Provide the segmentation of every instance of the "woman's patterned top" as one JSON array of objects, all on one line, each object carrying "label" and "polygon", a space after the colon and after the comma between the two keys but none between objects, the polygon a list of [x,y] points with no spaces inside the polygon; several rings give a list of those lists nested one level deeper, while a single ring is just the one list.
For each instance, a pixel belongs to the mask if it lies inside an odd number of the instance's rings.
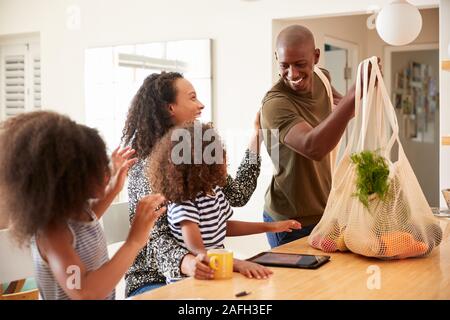
[{"label": "woman's patterned top", "polygon": [[[165,283],[167,279],[180,279],[182,276],[180,268],[181,262],[185,255],[189,253],[186,249],[179,245],[171,233],[168,223],[166,214],[163,214],[156,222],[147,245],[140,251],[133,264],[129,269],[125,277],[126,285],[126,294],[127,298],[135,290],[146,284],[158,282]],[[242,207],[248,202],[256,187],[261,165],[261,160],[260,156],[250,150],[246,150],[245,156],[238,169],[235,179],[228,175],[226,186],[222,189],[232,207]],[[146,160],[140,160],[129,170],[129,176],[128,189],[130,222],[133,222],[136,207],[139,200],[152,192],[146,176]]]}]

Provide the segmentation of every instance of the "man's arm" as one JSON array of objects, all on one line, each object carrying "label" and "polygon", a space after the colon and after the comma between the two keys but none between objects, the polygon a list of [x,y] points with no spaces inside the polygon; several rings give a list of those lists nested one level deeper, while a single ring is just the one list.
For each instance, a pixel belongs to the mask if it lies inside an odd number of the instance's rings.
[{"label": "man's arm", "polygon": [[344,132],[348,123],[354,115],[355,93],[355,87],[353,86],[346,95],[340,101],[336,108],[324,121],[314,128],[309,125],[306,121],[299,122],[289,130],[285,137],[284,142],[287,145],[293,150],[311,160],[319,161],[335,148]]},{"label": "man's arm", "polygon": [[[339,101],[334,111],[324,121],[314,128],[304,121],[298,123],[289,130],[284,139],[284,143],[297,152],[312,160],[319,161],[335,148],[344,132],[348,123],[354,117],[355,94],[356,82],[344,97],[340,98],[340,94],[332,87],[334,102]],[[381,61],[379,57],[377,60],[379,69],[382,70]],[[371,64],[369,64],[368,73],[368,78],[370,78],[371,70]],[[363,75],[364,70],[361,70],[361,78]],[[362,83],[361,84],[361,90],[363,90]]]}]

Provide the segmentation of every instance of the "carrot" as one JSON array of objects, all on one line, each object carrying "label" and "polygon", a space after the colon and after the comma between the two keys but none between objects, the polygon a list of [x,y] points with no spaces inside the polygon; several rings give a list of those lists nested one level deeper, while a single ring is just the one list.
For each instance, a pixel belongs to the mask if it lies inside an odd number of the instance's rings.
[{"label": "carrot", "polygon": [[428,244],[415,240],[413,236],[409,233],[397,231],[395,232],[387,233],[381,236],[381,255],[388,257],[404,258],[422,255],[426,253],[428,249]]}]

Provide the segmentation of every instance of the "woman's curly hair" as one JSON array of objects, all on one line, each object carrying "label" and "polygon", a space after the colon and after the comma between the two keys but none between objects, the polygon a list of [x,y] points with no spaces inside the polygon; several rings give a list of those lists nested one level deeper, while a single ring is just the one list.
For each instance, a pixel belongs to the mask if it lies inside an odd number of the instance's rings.
[{"label": "woman's curly hair", "polygon": [[[181,126],[175,127],[165,134],[155,146],[149,158],[147,170],[147,174],[153,191],[164,195],[168,201],[177,203],[189,200],[193,200],[200,194],[210,194],[216,186],[223,187],[226,183],[227,175],[226,152],[218,134],[213,128],[211,124],[202,124],[197,121]],[[205,161],[204,154],[205,150],[219,161]],[[200,148],[194,149],[195,144],[194,139],[198,138],[195,134],[200,135],[201,143]],[[201,157],[201,161],[195,161],[195,155],[196,151]],[[210,139],[205,139],[205,134],[209,129]],[[187,156],[183,152],[189,149]],[[186,149],[179,148],[182,144]],[[177,153],[178,149],[182,151]],[[197,165],[196,162],[202,162]],[[183,158],[182,162],[179,160]]]},{"label": "woman's curly hair", "polygon": [[130,106],[122,136],[122,140],[125,145],[130,145],[136,152],[136,156],[141,159],[147,158],[155,144],[168,130],[174,126],[173,120],[168,108],[168,105],[175,102],[177,92],[175,86],[175,81],[183,77],[180,73],[172,72],[163,72],[160,74],[151,74],[146,78],[134,97]]},{"label": "woman's curly hair", "polygon": [[19,244],[28,243],[31,237],[46,228],[49,224],[63,222],[72,217],[78,216],[86,206],[87,200],[93,196],[98,188],[104,185],[106,176],[109,172],[108,166],[109,162],[104,142],[96,130],[76,123],[65,116],[52,112],[38,111],[19,115],[0,124],[0,145],[2,149],[0,156],[0,191],[1,197],[0,212],[8,215],[9,225]]}]

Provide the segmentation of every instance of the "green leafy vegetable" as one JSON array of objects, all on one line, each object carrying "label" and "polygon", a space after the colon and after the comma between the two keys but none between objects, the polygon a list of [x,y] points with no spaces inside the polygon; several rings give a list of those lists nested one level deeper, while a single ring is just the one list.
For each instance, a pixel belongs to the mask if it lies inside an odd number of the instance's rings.
[{"label": "green leafy vegetable", "polygon": [[377,194],[381,200],[385,200],[389,186],[388,179],[389,173],[389,169],[385,159],[374,151],[364,151],[357,154],[352,154],[351,157],[352,162],[356,165],[357,171],[357,179],[356,183],[357,191],[354,195],[358,197],[365,207],[369,208],[369,196],[373,194]]}]

